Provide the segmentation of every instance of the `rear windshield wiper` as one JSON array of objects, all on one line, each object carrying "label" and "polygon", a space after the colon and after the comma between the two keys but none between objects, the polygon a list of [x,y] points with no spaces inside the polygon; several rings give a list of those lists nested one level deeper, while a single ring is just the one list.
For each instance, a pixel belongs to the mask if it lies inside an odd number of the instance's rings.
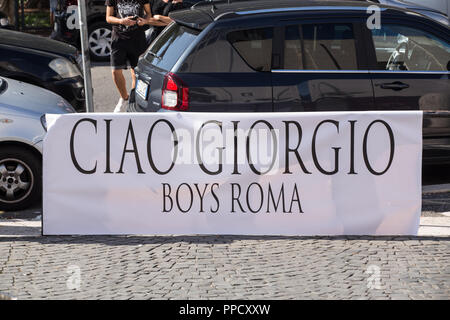
[{"label": "rear windshield wiper", "polygon": [[155,53],[151,51],[148,51],[149,55],[150,54],[159,60],[162,60],[162,58]]}]

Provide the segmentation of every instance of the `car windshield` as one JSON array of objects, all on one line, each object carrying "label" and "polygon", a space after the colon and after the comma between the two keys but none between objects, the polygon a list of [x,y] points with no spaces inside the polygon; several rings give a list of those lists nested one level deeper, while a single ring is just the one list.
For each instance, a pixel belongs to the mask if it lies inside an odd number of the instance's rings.
[{"label": "car windshield", "polygon": [[199,33],[199,31],[188,28],[175,23],[173,23],[154,41],[145,54],[145,59],[155,66],[165,70],[170,70],[175,64],[187,48],[196,38]]}]

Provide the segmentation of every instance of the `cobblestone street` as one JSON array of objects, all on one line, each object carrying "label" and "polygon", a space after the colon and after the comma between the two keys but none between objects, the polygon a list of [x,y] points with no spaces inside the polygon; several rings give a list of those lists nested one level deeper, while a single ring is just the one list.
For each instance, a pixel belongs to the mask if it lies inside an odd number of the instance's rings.
[{"label": "cobblestone street", "polygon": [[[450,242],[449,229],[450,193],[432,193],[423,195],[423,209],[418,237],[295,237],[239,236],[113,236],[41,237],[39,216],[33,219],[33,214],[41,214],[40,208],[24,212],[0,214],[13,220],[0,220],[0,293],[19,299],[276,299],[450,299]],[[433,226],[432,221],[439,221],[438,226]],[[442,236],[429,236],[437,233]]]},{"label": "cobblestone street", "polygon": [[0,239],[0,291],[19,299],[55,298],[60,299],[234,299],[314,299],[318,298],[385,299],[448,299],[450,295],[450,238],[359,237],[315,238],[291,237],[189,236],[175,237],[32,237]]}]

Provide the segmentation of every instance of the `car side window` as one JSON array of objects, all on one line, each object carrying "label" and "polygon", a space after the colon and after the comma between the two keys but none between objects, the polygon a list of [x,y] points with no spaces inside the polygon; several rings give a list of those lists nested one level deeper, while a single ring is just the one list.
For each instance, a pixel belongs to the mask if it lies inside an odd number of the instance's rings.
[{"label": "car side window", "polygon": [[394,24],[383,24],[380,29],[376,29],[372,30],[372,36],[377,58],[377,70],[400,71],[448,71],[450,59],[450,44],[424,31],[411,27]]},{"label": "car side window", "polygon": [[272,48],[273,28],[260,28],[258,29],[241,30],[228,33],[227,39],[242,58],[252,69],[259,71],[270,71],[271,69]]},{"label": "car side window", "polygon": [[285,27],[284,58],[284,69],[301,70],[358,70],[355,39],[352,23],[326,23],[324,24],[315,24],[291,25]]}]

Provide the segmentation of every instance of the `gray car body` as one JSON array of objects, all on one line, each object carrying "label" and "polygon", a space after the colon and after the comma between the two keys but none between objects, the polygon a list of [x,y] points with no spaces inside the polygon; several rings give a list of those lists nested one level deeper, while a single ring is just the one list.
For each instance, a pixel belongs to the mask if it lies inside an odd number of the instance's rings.
[{"label": "gray car body", "polygon": [[0,146],[5,142],[10,143],[25,144],[42,154],[42,143],[46,132],[41,121],[41,117],[47,113],[57,114],[70,113],[75,112],[72,106],[62,97],[52,92],[42,88],[22,82],[6,78],[0,77],[0,115]]}]

